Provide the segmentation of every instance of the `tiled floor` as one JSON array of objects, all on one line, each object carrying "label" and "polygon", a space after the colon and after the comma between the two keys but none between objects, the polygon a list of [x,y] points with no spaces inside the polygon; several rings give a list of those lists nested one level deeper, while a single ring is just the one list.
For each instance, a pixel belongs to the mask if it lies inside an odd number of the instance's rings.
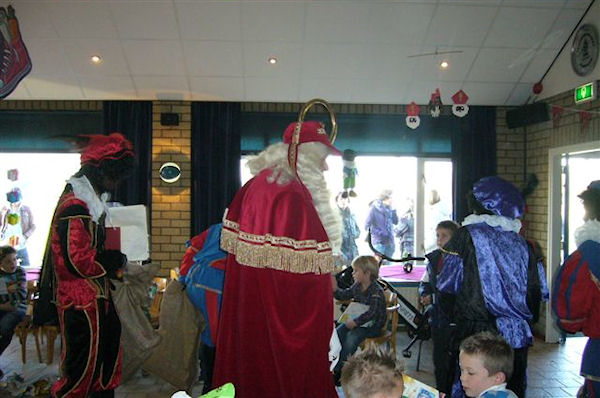
[{"label": "tiled floor", "polygon": [[[527,393],[527,398],[550,397],[575,397],[578,387],[583,383],[583,379],[579,376],[579,365],[583,349],[587,339],[583,337],[568,338],[566,345],[547,344],[538,339],[529,352],[529,383]],[[5,372],[5,378],[14,372],[47,375],[54,377],[58,374],[58,359],[54,358],[54,364],[47,366],[39,363],[35,351],[35,344],[31,335],[27,344],[27,365],[23,366],[21,358],[21,348],[18,339],[14,338],[11,344],[0,358],[0,368]],[[144,377],[139,371],[136,376],[119,387],[115,394],[117,398],[155,398],[170,397],[176,390],[173,386],[150,375]],[[420,370],[416,371],[418,344],[413,347],[411,359],[404,359],[406,373],[428,384],[434,385],[431,358],[431,340],[423,343],[420,366]],[[402,351],[408,343],[409,339],[405,332],[401,332],[398,336],[398,355],[402,358]],[[200,396],[202,386],[199,382],[193,389],[192,394],[194,398]],[[5,389],[0,388],[0,397],[10,397]],[[55,350],[59,354],[60,347],[57,339]]]}]

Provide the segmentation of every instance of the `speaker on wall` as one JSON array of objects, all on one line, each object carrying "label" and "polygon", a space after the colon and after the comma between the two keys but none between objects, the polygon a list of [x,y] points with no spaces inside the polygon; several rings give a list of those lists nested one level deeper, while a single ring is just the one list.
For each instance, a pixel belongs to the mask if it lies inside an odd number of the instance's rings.
[{"label": "speaker on wall", "polygon": [[548,105],[546,102],[537,102],[532,104],[522,106],[518,108],[510,110],[506,112],[506,119],[507,127],[512,129],[515,128],[527,126],[532,124],[544,122],[550,120]]},{"label": "speaker on wall", "polygon": [[179,123],[179,114],[175,113],[161,113],[161,125],[164,126],[177,126]]}]

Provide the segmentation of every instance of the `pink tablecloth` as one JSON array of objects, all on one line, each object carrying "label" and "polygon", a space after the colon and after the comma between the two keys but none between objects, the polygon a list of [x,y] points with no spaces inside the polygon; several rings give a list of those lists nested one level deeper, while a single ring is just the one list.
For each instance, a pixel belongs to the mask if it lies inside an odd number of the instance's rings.
[{"label": "pink tablecloth", "polygon": [[403,265],[385,265],[380,268],[379,276],[388,282],[393,283],[416,283],[420,282],[426,270],[426,265],[415,265],[411,273],[406,273],[403,268]]}]

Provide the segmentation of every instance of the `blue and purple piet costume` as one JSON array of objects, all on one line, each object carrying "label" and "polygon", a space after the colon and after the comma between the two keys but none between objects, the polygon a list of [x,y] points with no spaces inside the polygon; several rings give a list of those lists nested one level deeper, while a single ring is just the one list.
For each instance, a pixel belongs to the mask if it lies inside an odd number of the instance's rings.
[{"label": "blue and purple piet costume", "polygon": [[[443,293],[441,302],[442,308],[456,326],[451,351],[458,361],[458,346],[463,339],[478,332],[486,330],[499,332],[515,350],[514,374],[508,382],[508,388],[520,396],[524,396],[526,384],[527,351],[533,340],[530,327],[540,300],[549,298],[543,266],[529,244],[519,233],[521,222],[517,219],[524,214],[524,200],[515,186],[498,177],[484,177],[473,185],[473,196],[480,205],[491,214],[473,214],[465,218],[463,225],[443,249],[444,255],[443,266],[437,280],[437,287]],[[457,379],[452,392],[452,398],[465,396]]]}]

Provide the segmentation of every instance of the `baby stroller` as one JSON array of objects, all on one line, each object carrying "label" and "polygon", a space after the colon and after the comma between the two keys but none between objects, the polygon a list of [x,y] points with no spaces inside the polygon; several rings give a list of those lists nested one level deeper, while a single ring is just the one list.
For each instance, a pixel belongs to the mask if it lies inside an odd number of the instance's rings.
[{"label": "baby stroller", "polygon": [[[395,288],[388,282],[380,278],[378,282],[384,289],[388,289],[397,295],[399,307],[397,311],[402,322],[406,325],[408,336],[412,339],[402,353],[405,358],[410,358],[412,355],[411,348],[417,341],[421,342],[427,340],[432,336],[428,319],[429,315],[428,311],[420,311],[416,308]],[[400,263],[405,263],[404,267],[406,272],[412,272],[412,264],[407,268],[407,264],[412,261],[422,261],[426,258],[408,256],[398,259],[391,258],[376,250],[373,246],[371,240],[370,230],[366,239],[373,253],[379,258],[379,267],[385,261]],[[339,288],[348,288],[353,284],[352,271],[352,267],[348,267],[335,275]],[[417,371],[419,370],[420,356],[420,345],[417,361]]]}]

